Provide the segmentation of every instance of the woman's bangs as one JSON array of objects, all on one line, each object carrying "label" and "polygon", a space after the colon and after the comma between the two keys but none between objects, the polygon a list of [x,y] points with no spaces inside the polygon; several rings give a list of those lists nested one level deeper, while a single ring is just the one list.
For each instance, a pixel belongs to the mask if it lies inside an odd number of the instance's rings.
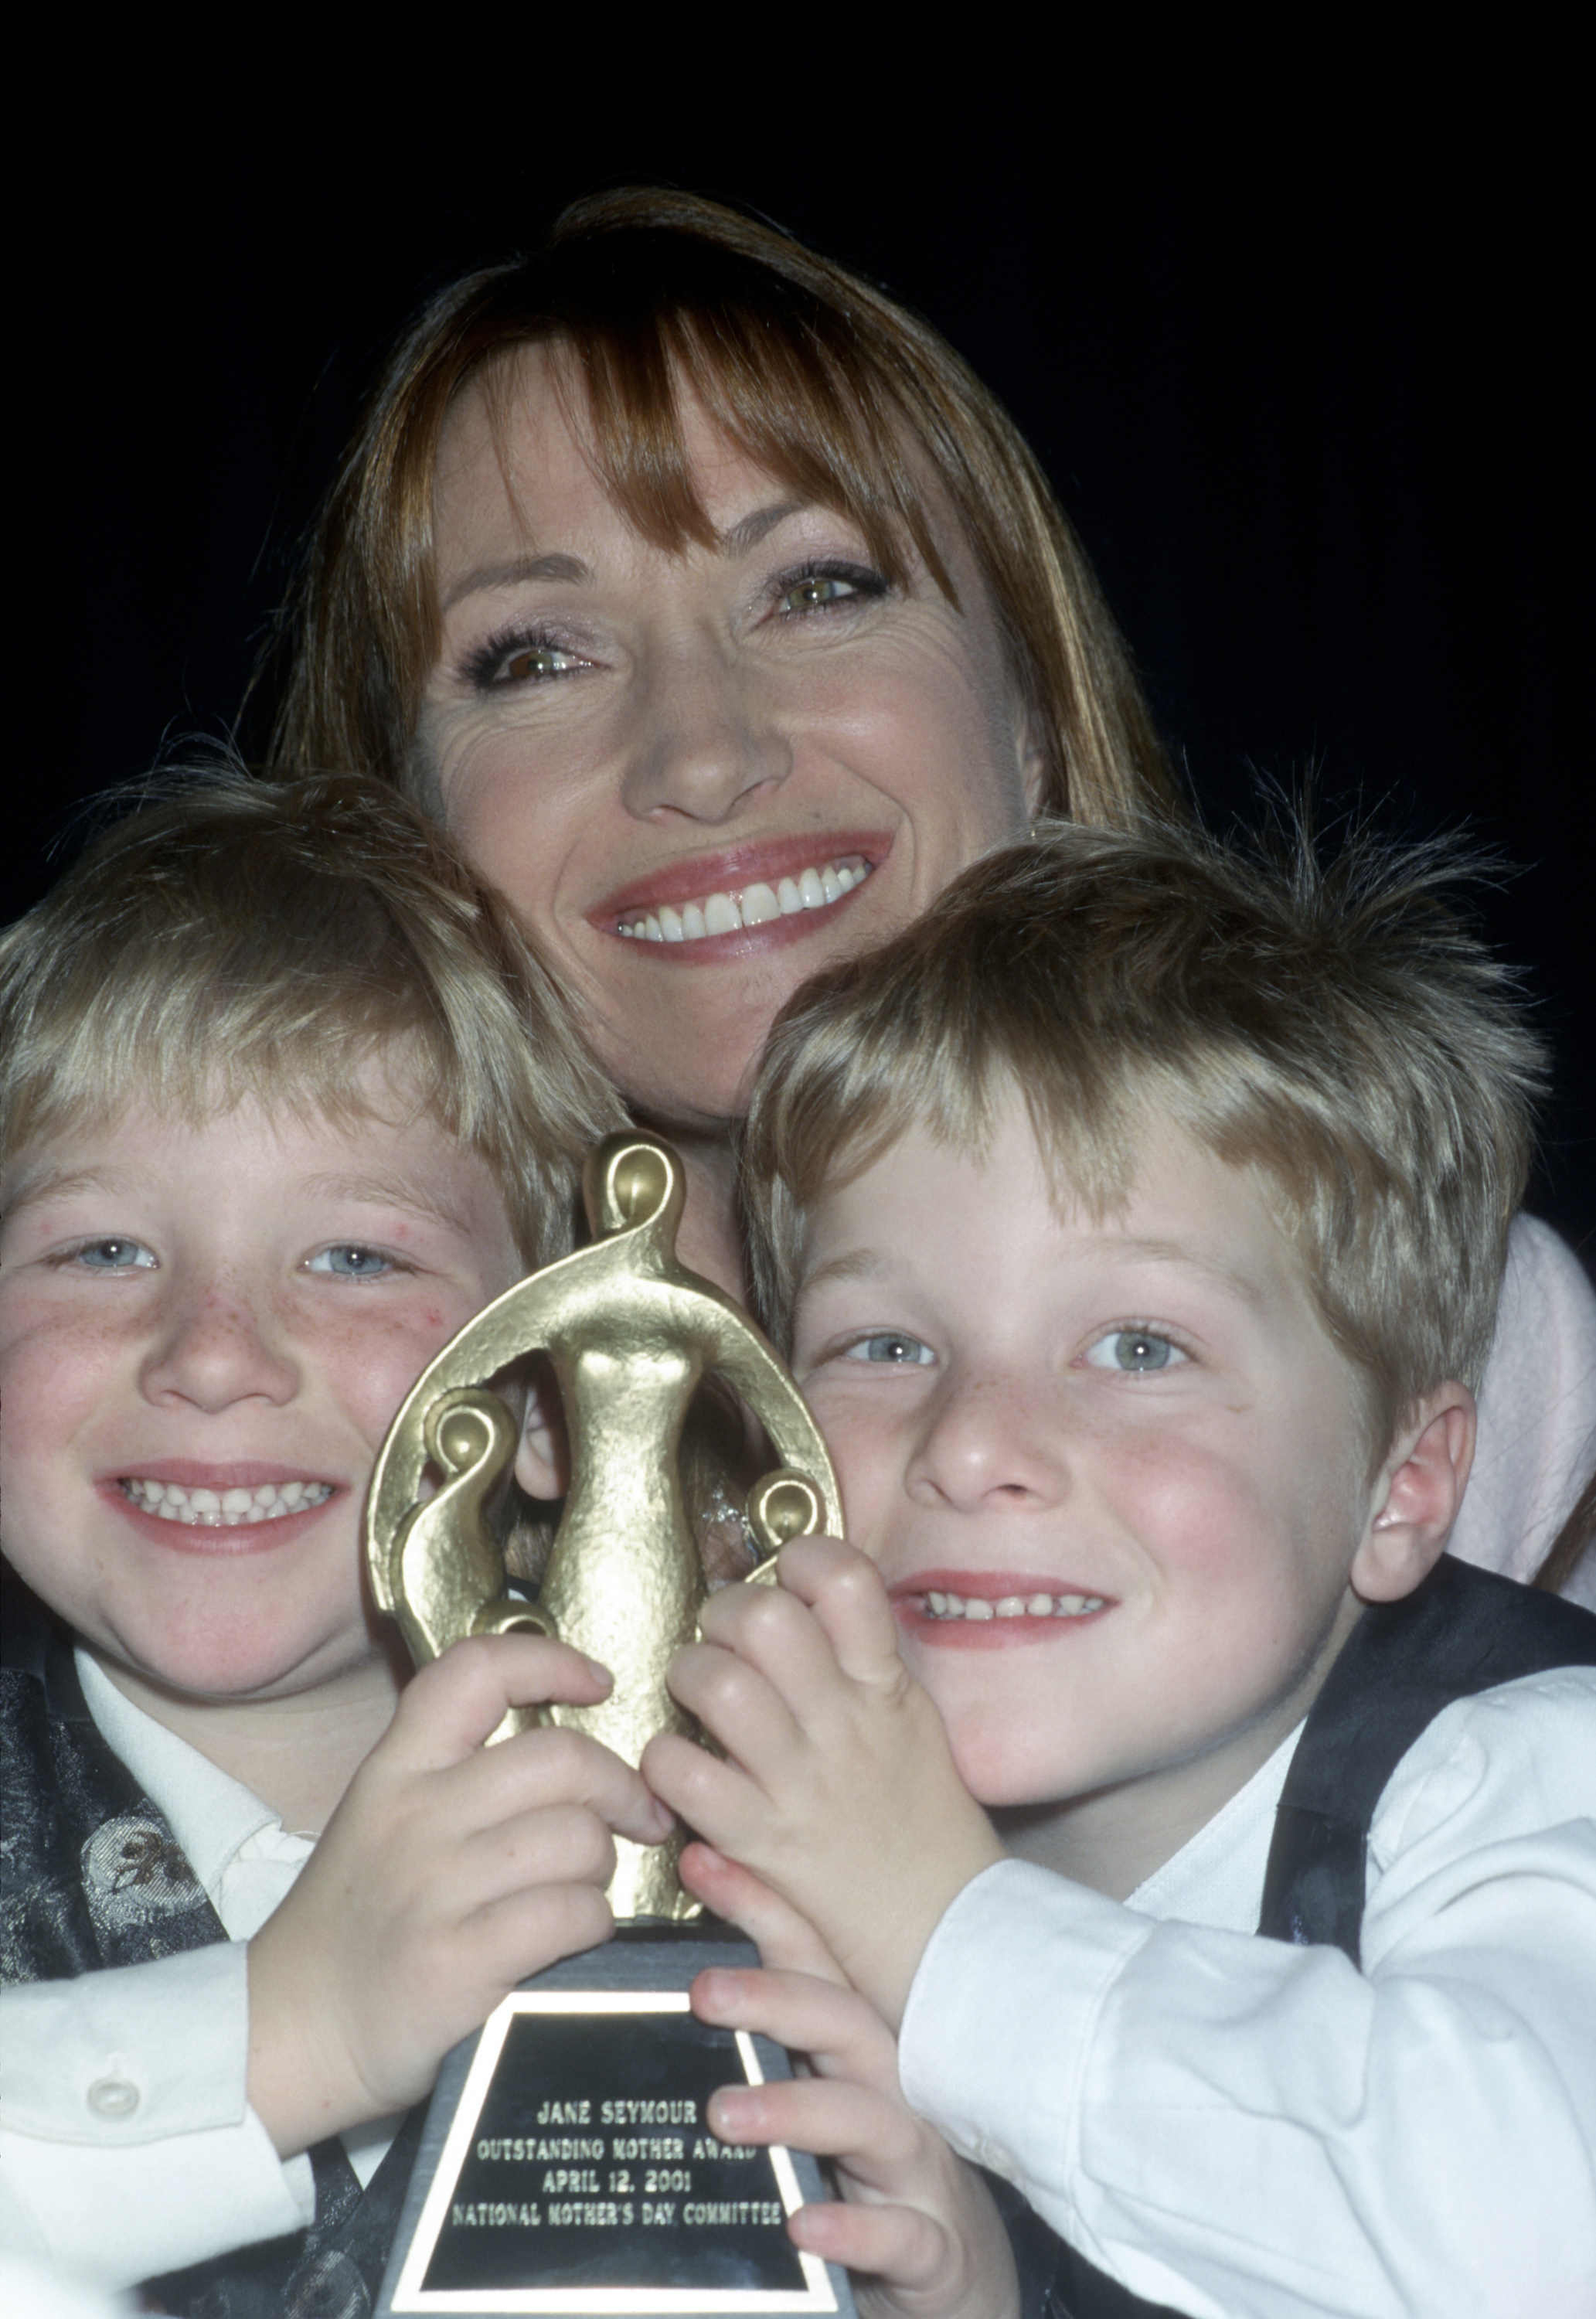
[{"label": "woman's bangs", "polygon": [[[906,423],[856,347],[843,353],[789,315],[721,302],[705,311],[678,307],[592,319],[559,333],[571,359],[555,372],[572,420],[588,438],[596,467],[617,505],[643,538],[671,554],[719,545],[683,441],[680,401],[684,386],[727,443],[804,503],[833,507],[858,525],[878,565],[897,585],[908,581],[906,535],[942,592],[957,600],[930,526],[922,477],[906,443]],[[578,378],[585,391],[586,411],[568,407]]]}]

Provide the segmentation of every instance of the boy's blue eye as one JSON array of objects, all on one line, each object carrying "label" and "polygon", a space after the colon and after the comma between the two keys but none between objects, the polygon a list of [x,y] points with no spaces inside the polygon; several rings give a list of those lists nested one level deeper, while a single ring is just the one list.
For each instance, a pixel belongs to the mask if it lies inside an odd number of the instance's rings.
[{"label": "boy's blue eye", "polygon": [[851,1359],[888,1366],[924,1366],[931,1364],[934,1357],[930,1348],[906,1332],[889,1331],[878,1332],[861,1339],[846,1348],[846,1357]]},{"label": "boy's blue eye", "polygon": [[142,1244],[130,1239],[107,1237],[81,1244],[72,1253],[73,1261],[88,1268],[119,1272],[140,1268],[157,1268],[158,1260],[152,1252]]},{"label": "boy's blue eye", "polygon": [[1138,1375],[1150,1374],[1186,1361],[1190,1358],[1169,1340],[1150,1330],[1121,1329],[1107,1332],[1089,1348],[1085,1358],[1089,1366]]},{"label": "boy's blue eye", "polygon": [[309,1259],[307,1269],[347,1279],[357,1280],[380,1277],[392,1268],[392,1259],[382,1251],[364,1244],[334,1244]]}]

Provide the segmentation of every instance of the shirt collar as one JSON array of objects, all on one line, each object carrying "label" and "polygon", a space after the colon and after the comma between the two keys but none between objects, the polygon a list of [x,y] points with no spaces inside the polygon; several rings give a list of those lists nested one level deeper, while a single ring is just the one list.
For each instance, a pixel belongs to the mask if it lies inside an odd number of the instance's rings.
[{"label": "shirt collar", "polygon": [[1129,1895],[1125,1906],[1161,1920],[1177,1918],[1218,1929],[1255,1933],[1276,1809],[1289,1765],[1304,1726],[1299,1722],[1258,1770],[1194,1836]]},{"label": "shirt collar", "polygon": [[86,1702],[98,1730],[168,1822],[179,1847],[214,1905],[228,1865],[251,1836],[281,1828],[280,1817],[257,1796],[128,1699],[80,1646],[73,1653]]}]

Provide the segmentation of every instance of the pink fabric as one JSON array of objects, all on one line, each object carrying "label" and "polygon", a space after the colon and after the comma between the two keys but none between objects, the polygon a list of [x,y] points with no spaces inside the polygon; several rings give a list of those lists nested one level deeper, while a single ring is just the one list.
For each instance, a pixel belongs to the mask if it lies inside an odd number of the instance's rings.
[{"label": "pink fabric", "polygon": [[[1480,1431],[1475,1463],[1449,1549],[1467,1561],[1521,1580],[1531,1578],[1596,1464],[1596,1294],[1575,1255],[1548,1225],[1521,1215],[1513,1226],[1497,1327],[1480,1397]],[[1596,1611],[1596,1553],[1589,1548],[1563,1591],[1571,1599]]]}]

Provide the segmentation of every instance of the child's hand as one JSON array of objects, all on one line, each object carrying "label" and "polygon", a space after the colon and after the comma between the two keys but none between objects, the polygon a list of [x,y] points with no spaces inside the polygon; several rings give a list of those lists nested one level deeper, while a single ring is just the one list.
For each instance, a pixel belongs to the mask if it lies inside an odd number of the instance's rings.
[{"label": "child's hand", "polygon": [[611,1830],[644,1843],[662,1840],[672,1822],[636,1773],[592,1738],[573,1730],[541,1728],[483,1747],[508,1707],[554,1701],[591,1705],[609,1691],[609,1675],[572,1648],[527,1635],[467,1639],[419,1672],[404,1692],[390,1728],[360,1769],[290,1894],[249,1945],[250,2102],[284,2156],[344,2128],[402,2109],[429,2091],[443,2056],[522,1979],[559,1957],[607,1940],[613,1925],[604,1890],[615,1868]]},{"label": "child's hand", "polygon": [[710,2128],[728,2143],[784,2143],[830,2160],[841,2202],[805,2206],[788,2224],[795,2245],[850,2269],[864,2319],[1010,2319],[1018,2310],[1018,2284],[1006,2230],[986,2186],[904,2102],[898,2082],[896,2042],[881,2017],[852,1990],[813,1928],[749,1873],[702,1844],[688,1846],[682,1860],[683,1884],[756,1941],[768,1971],[710,1969],[693,1983],[693,2010],[708,2023],[760,2032],[807,2057],[815,2075],[755,2087],[733,2085],[717,2091],[707,2107]]},{"label": "child's hand", "polygon": [[709,1599],[703,1614],[703,1641],[679,1652],[669,1676],[671,1689],[727,1752],[724,1762],[674,1734],[655,1737],[643,1754],[643,1772],[654,1791],[721,1852],[751,1869],[813,1924],[850,1981],[897,2029],[918,1961],[936,1923],[966,1882],[1005,1854],[991,1825],[958,1777],[936,1709],[900,1661],[891,1609],[878,1573],[864,1557],[834,1539],[804,1538],[782,1550],[779,1587],[729,1586]]}]

